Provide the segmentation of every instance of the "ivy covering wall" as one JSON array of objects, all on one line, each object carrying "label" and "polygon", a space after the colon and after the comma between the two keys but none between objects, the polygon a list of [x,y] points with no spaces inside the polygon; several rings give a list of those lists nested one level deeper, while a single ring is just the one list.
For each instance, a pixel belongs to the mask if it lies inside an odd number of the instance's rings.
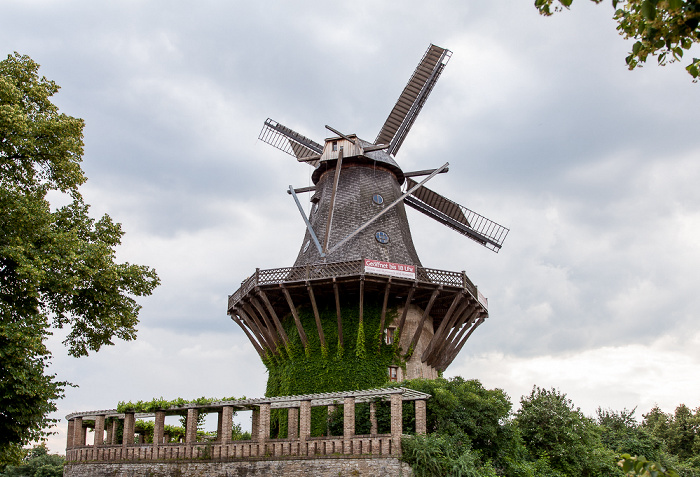
[{"label": "ivy covering wall", "polygon": [[[277,355],[265,357],[264,361],[269,374],[266,393],[267,397],[367,389],[382,387],[389,383],[388,366],[406,366],[400,355],[399,343],[395,340],[393,345],[386,345],[380,325],[382,303],[369,299],[364,302],[363,322],[359,322],[359,303],[357,299],[341,302],[343,346],[339,343],[335,300],[318,300],[319,315],[327,347],[322,347],[312,307],[300,307],[297,312],[308,339],[308,346],[304,348],[291,315],[282,320],[291,344]],[[312,436],[326,434],[327,412],[325,407],[312,408]],[[271,435],[283,437],[287,434],[287,410],[272,411]],[[385,327],[393,321],[396,315],[396,309],[386,311]]]}]

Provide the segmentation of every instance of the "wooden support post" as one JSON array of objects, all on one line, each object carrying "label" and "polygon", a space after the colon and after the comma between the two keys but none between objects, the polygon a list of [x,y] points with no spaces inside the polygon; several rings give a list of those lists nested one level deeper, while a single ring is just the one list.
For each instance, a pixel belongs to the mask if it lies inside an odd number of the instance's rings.
[{"label": "wooden support post", "polygon": [[280,339],[277,334],[275,327],[272,322],[268,317],[263,307],[257,299],[253,296],[249,296],[250,303],[252,304],[254,308],[262,319],[269,336],[274,344],[275,352],[280,344]]},{"label": "wooden support post", "polygon": [[102,446],[104,443],[104,435],[105,415],[97,415],[95,418],[94,439],[93,444],[95,446]]},{"label": "wooden support post", "polygon": [[457,346],[460,340],[465,333],[469,330],[472,325],[477,319],[479,315],[479,308],[475,308],[471,313],[469,317],[461,328],[455,334],[452,340],[449,339],[441,353],[440,357],[436,359],[436,363],[437,363],[435,367],[439,367],[441,363],[445,361],[452,353]]},{"label": "wooden support post", "polygon": [[403,334],[405,322],[409,307],[416,289],[416,284],[414,283],[409,292],[402,313],[398,326],[399,330],[398,339],[400,343],[401,337]]},{"label": "wooden support post", "polygon": [[135,414],[132,412],[126,412],[124,419],[123,431],[122,446],[126,447],[125,446],[134,444],[134,436]]},{"label": "wooden support post", "polygon": [[423,314],[417,328],[413,338],[409,346],[408,350],[414,349],[416,345],[423,330],[424,324],[437,297],[442,289],[442,284],[436,289],[435,289]]},{"label": "wooden support post", "polygon": [[306,348],[308,345],[308,339],[306,334],[301,323],[291,297],[287,288],[282,285],[280,285],[287,301],[294,319],[297,330],[303,346]]},{"label": "wooden support post", "polygon": [[340,346],[342,347],[344,346],[343,333],[342,321],[340,304],[339,297],[338,285],[334,276],[333,279],[333,284],[335,299],[337,315],[337,319],[338,341]]},{"label": "wooden support post", "polygon": [[187,409],[185,442],[188,445],[194,445],[197,441],[197,420],[199,412],[197,408],[191,408]]},{"label": "wooden support post", "polygon": [[364,298],[364,274],[360,279],[360,293],[359,314],[359,322],[363,324]]},{"label": "wooden support post", "polygon": [[252,319],[242,307],[234,307],[234,313],[238,314],[242,320],[248,327],[255,336],[256,339],[260,345],[263,354],[269,353],[269,347],[266,340],[263,332],[259,328],[257,322]]},{"label": "wooden support post", "polygon": [[309,281],[306,284],[312,306],[317,327],[322,348],[323,349],[327,349],[327,345],[325,339],[324,333],[322,327],[316,301],[314,295],[313,289]]},{"label": "wooden support post", "polygon": [[440,370],[444,370],[454,359],[461,350],[464,345],[468,339],[475,330],[481,324],[485,321],[485,317],[481,317],[476,320],[469,331],[455,348],[451,354],[445,358],[447,359]]},{"label": "wooden support post", "polygon": [[385,323],[389,294],[392,279],[389,277],[386,284],[383,302],[380,319],[380,325],[379,327],[380,339],[377,347],[381,347],[382,342],[384,334]]},{"label": "wooden support post", "polygon": [[266,347],[269,352],[276,354],[277,349],[276,342],[273,336],[270,334],[270,330],[259,320],[257,315],[250,304],[245,303],[241,302],[241,306],[247,315],[257,327],[266,344]]},{"label": "wooden support post", "polygon": [[433,336],[421,357],[421,361],[425,362],[442,336],[442,334],[448,324],[451,320],[453,314],[464,297],[463,291],[456,294],[450,306],[438,328],[433,335]]},{"label": "wooden support post", "polygon": [[277,329],[279,335],[282,339],[285,345],[287,345],[289,340],[285,330],[280,321],[265,292],[261,289],[257,288],[256,291],[263,301]]},{"label": "wooden support post", "polygon": [[264,353],[262,349],[255,339],[236,315],[232,311],[231,318],[235,323],[239,325],[246,335],[260,357],[264,357]]},{"label": "wooden support post", "polygon": [[164,411],[156,411],[155,414],[154,427],[153,440],[153,444],[156,446],[163,444],[164,439],[165,413]]},{"label": "wooden support post", "polygon": [[448,336],[440,341],[431,355],[428,360],[428,365],[435,366],[437,362],[439,362],[442,356],[451,345],[455,337],[459,332],[464,323],[475,318],[479,310],[479,308],[476,301],[470,298],[467,298],[458,311],[459,317],[452,326]]}]

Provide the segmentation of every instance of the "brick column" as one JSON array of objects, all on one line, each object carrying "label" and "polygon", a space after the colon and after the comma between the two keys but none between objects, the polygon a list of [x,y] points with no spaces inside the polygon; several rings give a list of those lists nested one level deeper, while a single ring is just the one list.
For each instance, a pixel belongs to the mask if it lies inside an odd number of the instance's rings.
[{"label": "brick column", "polygon": [[105,415],[97,415],[95,419],[94,438],[94,446],[102,446],[104,443],[104,433]]},{"label": "brick column", "polygon": [[426,402],[425,400],[415,400],[415,424],[416,428],[415,430],[416,434],[426,435],[427,431]]},{"label": "brick column", "polygon": [[231,406],[224,406],[218,414],[217,437],[217,441],[225,444],[231,442],[232,433],[233,407]]},{"label": "brick column", "polygon": [[258,431],[257,440],[261,442],[269,439],[270,433],[270,403],[260,404],[259,408],[260,412],[259,416]]},{"label": "brick column", "polygon": [[287,435],[288,439],[297,439],[299,435],[298,429],[299,425],[299,409],[294,407],[295,408],[288,408],[288,431]]},{"label": "brick column", "polygon": [[259,421],[260,413],[258,408],[254,408],[252,411],[252,415],[251,420],[252,418],[251,433],[251,439],[256,440],[259,433]]},{"label": "brick column", "polygon": [[186,426],[185,443],[189,445],[193,444],[197,442],[197,427],[198,409],[195,408],[191,408],[187,410]]},{"label": "brick column", "polygon": [[134,444],[134,431],[135,415],[132,411],[127,413],[125,413],[122,445],[124,446]]},{"label": "brick column", "polygon": [[371,428],[370,433],[371,435],[375,435],[378,433],[378,429],[376,413],[376,402],[372,401],[369,404],[370,418],[370,422]]},{"label": "brick column", "polygon": [[165,411],[156,411],[155,414],[154,426],[153,441],[153,445],[157,446],[163,443],[164,429]]},{"label": "brick column", "polygon": [[69,449],[73,447],[74,433],[74,426],[75,422],[74,419],[70,419],[69,421],[68,419],[67,432],[67,441],[66,448]]},{"label": "brick column", "polygon": [[299,426],[300,427],[299,434],[299,438],[304,441],[310,438],[311,416],[311,401],[301,401],[300,407]]},{"label": "brick column", "polygon": [[399,394],[391,394],[391,434],[393,442],[392,451],[392,455],[400,455],[401,451],[402,422],[402,396]]},{"label": "brick column", "polygon": [[118,444],[117,441],[117,433],[119,425],[120,419],[116,418],[115,417],[112,421],[112,425],[110,431],[110,435],[109,440],[111,445],[115,445]]},{"label": "brick column", "polygon": [[344,438],[352,438],[355,434],[355,397],[345,397],[344,400],[344,427]]},{"label": "brick column", "polygon": [[85,434],[83,426],[83,421],[82,417],[78,417],[74,419],[73,447],[84,446],[86,445],[85,440]]}]

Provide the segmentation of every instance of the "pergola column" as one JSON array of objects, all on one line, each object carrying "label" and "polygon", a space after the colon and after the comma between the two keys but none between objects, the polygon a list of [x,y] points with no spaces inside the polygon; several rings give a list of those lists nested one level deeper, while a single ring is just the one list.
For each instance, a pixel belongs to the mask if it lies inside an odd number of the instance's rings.
[{"label": "pergola column", "polygon": [[93,446],[102,446],[104,443],[104,433],[105,419],[105,415],[97,415],[95,418],[94,439]]},{"label": "pergola column", "polygon": [[153,444],[157,446],[163,443],[164,432],[164,428],[165,412],[163,411],[155,411],[154,429],[153,440]]},{"label": "pergola column", "polygon": [[74,430],[75,420],[73,419],[69,419],[68,421],[67,432],[67,441],[66,448],[69,449],[73,447],[74,435]]},{"label": "pergola column", "polygon": [[402,396],[399,394],[391,394],[390,402],[391,404],[391,434],[393,442],[392,454],[396,455],[400,455],[401,451],[402,422]]},{"label": "pergola column", "polygon": [[124,446],[134,444],[134,436],[135,414],[132,412],[126,412],[124,420],[123,436],[122,445]]},{"label": "pergola column", "polygon": [[423,435],[427,433],[426,400],[415,400],[415,424],[416,428],[415,430],[416,434]]},{"label": "pergola column", "polygon": [[197,427],[198,409],[194,408],[187,409],[186,425],[185,444],[191,445],[197,442]]},{"label": "pergola column", "polygon": [[327,435],[331,437],[331,432],[330,427],[331,417],[335,412],[337,410],[337,406],[335,404],[331,404],[327,406]]},{"label": "pergola column", "polygon": [[287,435],[288,439],[294,439],[298,438],[299,432],[298,434],[299,420],[299,409],[295,407],[291,408],[288,408],[288,431]]},{"label": "pergola column", "polygon": [[260,411],[259,418],[257,440],[263,442],[269,438],[270,430],[270,403],[264,403],[259,406]]},{"label": "pergola column", "polygon": [[344,425],[343,427],[344,431],[344,438],[347,439],[352,438],[355,434],[355,398],[351,396],[352,397],[344,397]]},{"label": "pergola column", "polygon": [[73,447],[84,446],[85,444],[85,433],[83,427],[83,417],[78,417],[74,419]]},{"label": "pergola column", "polygon": [[370,418],[370,424],[371,428],[370,433],[371,435],[375,435],[378,433],[378,429],[376,413],[376,402],[372,400],[369,404]]},{"label": "pergola column", "polygon": [[230,443],[232,435],[233,406],[224,406],[218,414],[217,436],[217,440],[223,444]]},{"label": "pergola column", "polygon": [[109,442],[112,446],[117,444],[117,433],[119,426],[120,419],[116,418],[114,418],[111,424],[111,428],[109,434],[110,434],[109,438]]},{"label": "pergola column", "polygon": [[254,441],[257,437],[259,432],[259,419],[260,413],[258,408],[253,408],[252,412],[251,421],[252,421],[251,426],[251,436]]},{"label": "pergola column", "polygon": [[299,436],[300,440],[304,441],[310,438],[311,418],[311,400],[304,400],[306,401],[301,401],[299,410],[300,414],[299,419],[300,425]]}]

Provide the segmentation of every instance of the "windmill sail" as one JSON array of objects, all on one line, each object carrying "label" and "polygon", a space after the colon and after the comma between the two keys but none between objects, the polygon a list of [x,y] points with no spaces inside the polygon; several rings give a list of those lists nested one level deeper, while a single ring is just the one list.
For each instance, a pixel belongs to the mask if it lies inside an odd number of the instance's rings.
[{"label": "windmill sail", "polygon": [[[404,198],[405,204],[417,210],[464,235],[480,243],[489,249],[497,253],[500,249],[509,231],[510,230],[466,208],[423,186],[419,188],[411,195]],[[411,179],[407,177],[407,187],[411,188],[417,183]]]},{"label": "windmill sail", "polygon": [[389,144],[388,154],[396,154],[441,73],[451,55],[451,51],[439,47],[431,44],[404,89],[376,139],[374,144]]},{"label": "windmill sail", "polygon": [[279,149],[295,157],[299,160],[309,162],[313,165],[317,165],[317,161],[305,161],[321,154],[323,150],[323,146],[308,138],[268,118],[265,122],[258,139]]}]

